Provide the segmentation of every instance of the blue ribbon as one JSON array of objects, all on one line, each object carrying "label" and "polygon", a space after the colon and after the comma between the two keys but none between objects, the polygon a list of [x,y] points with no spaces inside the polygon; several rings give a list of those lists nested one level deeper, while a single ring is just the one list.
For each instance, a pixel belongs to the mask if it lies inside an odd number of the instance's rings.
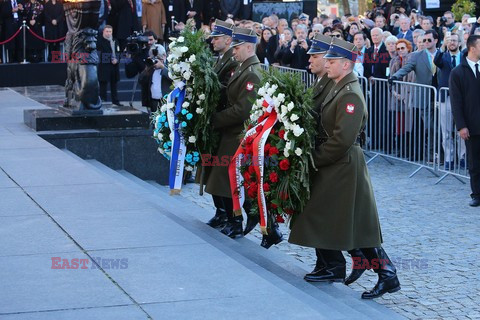
[{"label": "blue ribbon", "polygon": [[178,156],[180,145],[180,140],[179,123],[177,123],[177,116],[181,111],[182,107],[185,97],[185,87],[182,89],[176,87],[172,93],[173,100],[177,98],[176,106],[174,114],[175,114],[174,129],[174,139],[171,154],[170,169],[169,176],[169,180],[170,190],[175,188],[176,169],[177,169]]}]

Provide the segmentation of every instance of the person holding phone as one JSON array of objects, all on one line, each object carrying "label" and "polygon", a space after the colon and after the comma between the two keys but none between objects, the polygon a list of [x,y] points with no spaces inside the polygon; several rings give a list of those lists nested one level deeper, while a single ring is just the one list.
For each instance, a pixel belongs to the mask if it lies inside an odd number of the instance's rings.
[{"label": "person holding phone", "polygon": [[311,43],[307,38],[308,32],[306,24],[298,24],[295,33],[296,39],[294,39],[288,44],[289,50],[285,50],[282,61],[285,64],[290,64],[291,68],[306,70],[309,63],[308,62],[309,57],[307,53],[310,47]]}]

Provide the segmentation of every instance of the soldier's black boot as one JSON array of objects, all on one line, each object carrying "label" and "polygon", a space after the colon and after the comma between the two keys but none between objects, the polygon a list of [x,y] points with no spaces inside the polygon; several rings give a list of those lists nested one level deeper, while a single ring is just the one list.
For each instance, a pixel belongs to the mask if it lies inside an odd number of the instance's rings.
[{"label": "soldier's black boot", "polygon": [[396,274],[396,269],[392,262],[387,255],[383,248],[362,248],[361,250],[364,254],[370,261],[370,265],[374,271],[378,274],[378,281],[374,288],[370,290],[366,291],[362,294],[362,299],[371,299],[379,297],[386,293],[393,293],[398,291],[401,289],[400,284],[398,278]]},{"label": "soldier's black boot", "polygon": [[311,282],[344,282],[345,277],[346,273],[346,264],[345,260],[341,251],[335,250],[317,249],[323,258],[326,265],[325,267],[315,272],[310,273],[304,276],[304,280]]},{"label": "soldier's black boot", "polygon": [[306,276],[310,276],[314,275],[327,266],[326,265],[326,264],[319,249],[315,249],[316,254],[317,258],[316,264],[312,272],[307,274],[306,275]]},{"label": "soldier's black boot", "polygon": [[259,222],[259,215],[253,215],[247,214],[247,220],[244,231],[244,235],[246,235],[254,229],[255,227]]},{"label": "soldier's black boot", "polygon": [[215,216],[209,220],[206,224],[214,228],[217,228],[222,227],[227,223],[228,219],[227,214],[223,209],[219,208],[217,208]]},{"label": "soldier's black boot", "polygon": [[360,249],[355,249],[348,251],[352,258],[352,271],[348,277],[345,280],[344,285],[348,285],[356,281],[364,273],[366,269],[370,269],[365,267],[364,266],[364,260],[368,261],[368,260],[365,256]]},{"label": "soldier's black boot", "polygon": [[224,234],[230,237],[230,238],[234,238],[238,236],[243,236],[243,225],[242,227],[243,217],[240,215],[235,216],[229,217],[229,220],[225,226],[221,231]]},{"label": "soldier's black boot", "polygon": [[267,228],[268,235],[263,235],[262,239],[261,246],[267,249],[268,249],[273,245],[275,245],[283,241],[283,235],[279,229],[278,223],[275,221],[272,220],[274,219],[269,218],[270,222],[271,228]]}]

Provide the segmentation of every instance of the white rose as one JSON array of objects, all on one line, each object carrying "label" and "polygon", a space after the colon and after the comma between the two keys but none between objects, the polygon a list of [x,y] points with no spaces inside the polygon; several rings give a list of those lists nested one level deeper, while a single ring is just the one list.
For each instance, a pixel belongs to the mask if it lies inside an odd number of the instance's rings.
[{"label": "white rose", "polygon": [[185,101],[182,105],[182,108],[188,108],[190,104],[190,103],[186,101],[186,103]]},{"label": "white rose", "polygon": [[159,146],[157,150],[162,154],[164,154],[164,150],[161,148]]},{"label": "white rose", "polygon": [[188,140],[189,143],[195,143],[196,141],[196,137],[194,136],[190,136]]},{"label": "white rose", "polygon": [[291,148],[291,141],[287,141],[285,145],[285,149],[288,150],[292,149]]},{"label": "white rose", "polygon": [[284,156],[288,158],[289,156],[289,151],[286,149],[283,150]]},{"label": "white rose", "polygon": [[294,114],[292,114],[290,118],[291,121],[294,122],[299,119],[298,115]]},{"label": "white rose", "polygon": [[284,102],[285,100],[285,95],[283,93],[279,93],[281,94],[278,94],[277,98],[280,103]]},{"label": "white rose", "polygon": [[185,79],[185,80],[189,80],[191,76],[191,73],[188,71],[184,73],[183,76]]},{"label": "white rose", "polygon": [[155,118],[155,122],[157,123],[160,118],[160,115],[157,115]]},{"label": "white rose", "polygon": [[167,107],[165,104],[161,106],[160,110],[162,113],[167,111]]},{"label": "white rose", "polygon": [[197,60],[196,59],[196,58],[194,54],[192,54],[189,59],[189,62],[192,63]]},{"label": "white rose", "polygon": [[199,114],[203,113],[203,108],[196,108],[196,113]]},{"label": "white rose", "polygon": [[294,125],[293,128],[293,134],[297,137],[299,137],[304,131],[305,130],[298,125]]},{"label": "white rose", "polygon": [[266,91],[265,86],[263,87],[261,87],[258,92],[258,93],[260,96],[264,96],[266,93]]},{"label": "white rose", "polygon": [[267,89],[267,94],[268,96],[272,96],[275,92],[275,88],[274,87],[270,87],[272,88]]},{"label": "white rose", "polygon": [[288,132],[290,130],[291,126],[291,125],[288,121],[284,121],[284,126],[286,131]]},{"label": "white rose", "polygon": [[302,154],[302,150],[301,149],[297,147],[295,151],[295,153],[297,156],[301,156]]},{"label": "white rose", "polygon": [[185,37],[181,36],[177,39],[177,42],[181,42],[180,43],[184,42],[184,38]]},{"label": "white rose", "polygon": [[201,100],[205,100],[205,94],[201,94],[201,96],[200,94],[198,98]]},{"label": "white rose", "polygon": [[166,107],[169,109],[173,109],[175,106],[175,104],[173,103],[167,103]]},{"label": "white rose", "polygon": [[288,111],[288,110],[287,106],[283,105],[281,107],[281,112],[282,114],[286,114]]},{"label": "white rose", "polygon": [[188,47],[187,47],[183,46],[185,47],[180,47],[179,50],[181,53],[184,53],[188,51]]},{"label": "white rose", "polygon": [[294,107],[294,106],[293,102],[291,102],[286,106],[288,107],[288,111],[291,111]]},{"label": "white rose", "polygon": [[193,171],[193,167],[191,166],[186,166],[185,169],[187,171]]},{"label": "white rose", "polygon": [[174,141],[174,135],[172,131],[169,136],[170,140],[170,141]]},{"label": "white rose", "polygon": [[160,133],[158,133],[157,138],[161,141],[163,141],[163,135]]}]

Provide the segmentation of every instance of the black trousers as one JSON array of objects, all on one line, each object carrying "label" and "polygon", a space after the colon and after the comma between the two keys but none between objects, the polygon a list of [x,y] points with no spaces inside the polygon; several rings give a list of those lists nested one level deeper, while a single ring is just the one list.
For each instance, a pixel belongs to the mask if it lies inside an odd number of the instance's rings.
[{"label": "black trousers", "polygon": [[472,192],[471,197],[473,198],[480,199],[480,135],[471,135],[469,139],[465,141],[466,145],[467,155],[467,162],[469,170],[471,188]]},{"label": "black trousers", "polygon": [[345,266],[346,262],[344,257],[341,251],[337,250],[317,249],[319,248],[315,249],[317,257],[317,259],[322,259],[324,264],[327,268],[331,268],[339,266]]},{"label": "black trousers", "polygon": [[[233,214],[233,202],[232,198],[222,197],[220,197],[222,200],[224,208],[227,213],[227,215],[232,216]],[[243,205],[243,208],[247,214],[247,216],[250,212],[251,208],[251,201],[246,199]]]},{"label": "black trousers", "polygon": [[[117,89],[117,82],[115,81],[109,80],[111,81],[99,81],[100,89],[100,96],[102,100],[103,101],[107,101],[107,86],[108,82],[110,83],[111,99],[112,103],[114,103],[119,102],[118,98]],[[113,77],[113,76],[114,75],[110,76]]]}]

